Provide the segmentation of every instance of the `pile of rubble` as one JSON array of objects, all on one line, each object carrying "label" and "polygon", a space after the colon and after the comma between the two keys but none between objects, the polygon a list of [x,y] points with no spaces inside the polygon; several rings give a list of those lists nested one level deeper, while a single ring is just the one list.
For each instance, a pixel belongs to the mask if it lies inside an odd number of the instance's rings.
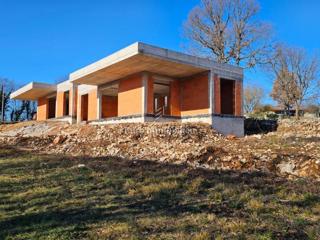
[{"label": "pile of rubble", "polygon": [[305,118],[303,119],[298,119],[300,120],[292,119],[285,119],[281,120],[281,123],[278,130],[281,133],[286,137],[294,136],[295,137],[304,137],[309,138],[316,137],[320,137],[320,119],[314,118],[315,119]]},{"label": "pile of rubble", "polygon": [[116,156],[134,160],[150,160],[180,164],[187,164],[197,167],[203,167],[212,169],[250,171],[260,171],[271,172],[291,178],[296,177],[309,177],[320,180],[320,122],[315,120],[303,121],[286,121],[280,122],[279,131],[263,135],[254,135],[239,139],[232,136],[223,137],[206,124],[154,123],[103,125],[99,126],[89,125],[70,125],[62,123],[34,123],[7,130],[0,130],[0,143],[26,147],[56,154],[65,154],[81,156]]}]

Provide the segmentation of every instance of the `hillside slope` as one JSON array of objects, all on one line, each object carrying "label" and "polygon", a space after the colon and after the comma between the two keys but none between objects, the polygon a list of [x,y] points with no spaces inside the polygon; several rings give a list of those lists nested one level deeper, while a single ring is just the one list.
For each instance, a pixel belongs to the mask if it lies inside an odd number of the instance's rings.
[{"label": "hillside slope", "polygon": [[207,125],[201,124],[157,123],[133,124],[122,124],[102,126],[82,125],[70,125],[56,122],[26,123],[0,128],[0,143],[13,146],[18,146],[48,153],[61,154],[76,156],[108,156],[121,157],[133,160],[150,160],[167,163],[185,163],[195,167],[203,167],[208,169],[270,172],[287,178],[308,177],[320,180],[320,120],[304,120],[298,121],[286,120],[281,122],[277,132],[273,132],[265,135],[254,135],[239,139],[232,137],[224,137],[218,134]]}]

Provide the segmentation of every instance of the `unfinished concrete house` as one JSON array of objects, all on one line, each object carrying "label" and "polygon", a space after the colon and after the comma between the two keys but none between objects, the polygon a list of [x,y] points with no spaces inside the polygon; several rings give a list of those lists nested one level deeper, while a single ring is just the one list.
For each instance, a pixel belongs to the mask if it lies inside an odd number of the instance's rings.
[{"label": "unfinished concrete house", "polygon": [[224,134],[233,134],[242,137],[244,133],[242,106],[243,96],[243,72],[241,68],[225,64],[220,64],[210,60],[172,51],[142,43],[135,43],[96,62],[82,68],[70,74],[68,80],[56,85],[32,82],[11,94],[11,98],[25,100],[36,100],[38,104],[37,111],[37,120],[41,121],[50,119],[74,123],[105,124],[131,122],[170,121],[193,122],[204,122],[210,124],[218,131]]}]

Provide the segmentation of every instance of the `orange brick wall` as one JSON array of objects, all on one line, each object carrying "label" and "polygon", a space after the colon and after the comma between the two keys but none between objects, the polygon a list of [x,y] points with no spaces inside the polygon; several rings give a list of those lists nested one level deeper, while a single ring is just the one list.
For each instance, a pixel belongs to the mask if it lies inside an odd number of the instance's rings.
[{"label": "orange brick wall", "polygon": [[169,100],[170,110],[170,115],[175,116],[181,116],[180,99],[180,83],[178,80],[174,80],[176,81],[171,82],[170,87],[170,96]]},{"label": "orange brick wall", "polygon": [[242,116],[242,106],[243,108],[242,103],[242,82],[240,81],[236,81],[235,86],[235,115],[238,116]]},{"label": "orange brick wall", "polygon": [[57,116],[55,117],[62,117],[64,116],[65,106],[65,92],[57,92]]},{"label": "orange brick wall", "polygon": [[214,113],[219,114],[221,113],[221,96],[220,79],[216,74],[214,77]]},{"label": "orange brick wall", "polygon": [[118,97],[116,96],[102,96],[102,118],[115,117],[118,115]]},{"label": "orange brick wall", "polygon": [[97,120],[97,90],[92,90],[88,95],[88,121]]},{"label": "orange brick wall", "polygon": [[195,115],[202,114],[209,114],[209,108],[208,85],[208,73],[206,72],[201,74],[200,74],[184,79],[181,83],[181,116]]},{"label": "orange brick wall", "polygon": [[141,114],[142,112],[142,76],[141,74],[137,74],[124,79],[120,80],[119,86],[118,101],[118,116],[125,116],[130,115]]},{"label": "orange brick wall", "polygon": [[46,120],[48,116],[48,99],[45,97],[41,98],[38,99],[37,110],[37,120],[40,121]]}]

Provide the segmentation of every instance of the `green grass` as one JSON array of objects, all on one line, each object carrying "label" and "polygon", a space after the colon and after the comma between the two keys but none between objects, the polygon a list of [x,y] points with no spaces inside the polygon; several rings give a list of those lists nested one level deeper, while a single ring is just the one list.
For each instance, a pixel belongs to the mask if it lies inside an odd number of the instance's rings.
[{"label": "green grass", "polygon": [[[0,150],[0,239],[199,239],[320,239],[320,184],[305,180],[289,181],[261,173],[245,173],[197,170],[185,166],[165,165],[149,161],[129,161],[118,158],[79,158],[63,156],[41,155],[29,152],[25,152],[3,146]],[[84,167],[77,166],[84,163]]]}]

